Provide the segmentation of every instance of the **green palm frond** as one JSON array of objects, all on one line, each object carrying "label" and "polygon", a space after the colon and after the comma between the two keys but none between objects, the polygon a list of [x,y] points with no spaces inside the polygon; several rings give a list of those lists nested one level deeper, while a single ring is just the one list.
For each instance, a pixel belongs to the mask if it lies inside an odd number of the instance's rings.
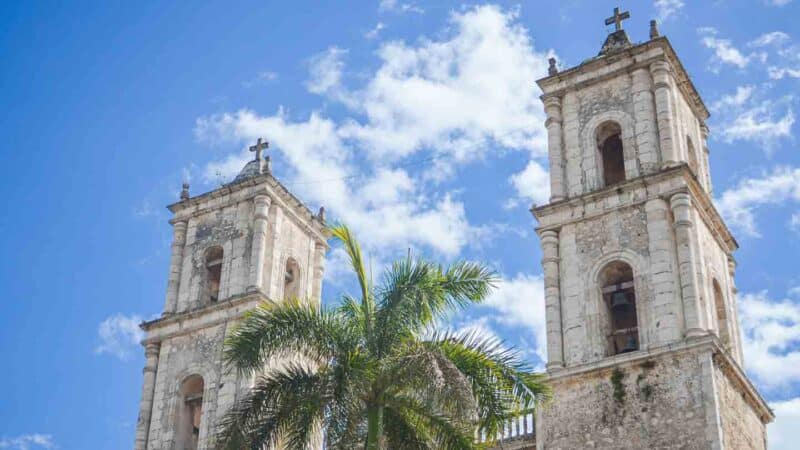
[{"label": "green palm frond", "polygon": [[464,333],[444,333],[436,334],[424,344],[433,349],[437,349],[447,356],[471,382],[473,392],[477,400],[481,428],[489,433],[496,433],[507,419],[523,408],[527,409],[546,400],[550,395],[550,390],[542,375],[534,373],[531,367],[520,358],[519,353],[512,348],[506,348],[501,341],[491,337],[485,337],[473,332]]},{"label": "green palm frond", "polygon": [[352,269],[356,275],[361,291],[363,307],[367,325],[367,330],[371,328],[370,321],[371,321],[374,308],[374,302],[371,291],[371,284],[366,271],[363,257],[360,245],[348,227],[341,224],[330,227],[331,235],[343,244],[345,250],[350,260]]},{"label": "green palm frond", "polygon": [[324,411],[330,399],[328,383],[324,374],[316,373],[309,368],[299,365],[290,365],[256,378],[255,384],[245,398],[241,399],[221,420],[216,446],[231,450],[250,449],[260,449],[264,446],[275,446],[279,443],[287,448],[294,449],[304,449],[321,429]]},{"label": "green palm frond", "polygon": [[286,300],[280,303],[263,303],[253,310],[246,313],[242,321],[227,338],[223,355],[224,360],[228,366],[235,369],[242,375],[252,375],[266,366],[272,357],[284,355],[288,353],[304,355],[315,360],[327,359],[355,344],[357,338],[348,321],[334,311],[319,308],[314,305],[295,300]]}]

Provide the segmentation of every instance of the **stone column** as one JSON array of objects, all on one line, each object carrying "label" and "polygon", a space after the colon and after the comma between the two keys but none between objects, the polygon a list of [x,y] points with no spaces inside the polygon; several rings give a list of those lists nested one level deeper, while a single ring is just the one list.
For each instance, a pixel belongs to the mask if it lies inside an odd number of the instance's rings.
[{"label": "stone column", "polygon": [[674,221],[673,226],[675,234],[679,274],[681,289],[681,296],[683,307],[686,337],[701,336],[707,334],[700,325],[701,315],[698,287],[697,271],[696,269],[698,262],[692,238],[693,220],[691,199],[688,193],[679,192],[673,195],[670,200],[670,205],[673,213]]},{"label": "stone column", "polygon": [[254,221],[250,268],[249,285],[246,292],[264,291],[264,276],[265,254],[267,240],[268,218],[268,213],[271,200],[269,196],[265,194],[260,194],[255,197],[254,204]]},{"label": "stone column", "polygon": [[650,273],[653,289],[652,323],[658,323],[659,327],[652,327],[648,330],[648,335],[654,338],[647,344],[659,345],[677,341],[682,339],[681,304],[675,304],[675,299],[680,297],[680,288],[676,282],[676,274],[674,268],[673,244],[670,229],[670,215],[669,206],[666,201],[661,198],[655,198],[647,201],[645,208],[647,220],[647,230],[649,237],[650,267]]},{"label": "stone column", "polygon": [[184,249],[186,238],[186,233],[188,222],[184,221],[179,221],[173,224],[173,241],[171,245],[171,252],[170,265],[166,298],[164,310],[161,316],[168,316],[176,312],[179,291]]},{"label": "stone column", "polygon": [[735,278],[736,262],[732,255],[727,255],[728,265],[728,284],[730,288],[729,293],[729,300],[728,305],[729,311],[727,311],[729,329],[732,340],[731,345],[731,352],[739,364],[743,367],[743,353],[741,341],[740,326],[738,318],[738,313],[737,298],[738,290],[735,284]]},{"label": "stone column", "polygon": [[146,450],[151,418],[155,388],[156,375],[158,363],[160,347],[160,343],[156,342],[146,343],[145,349],[146,363],[143,372],[143,385],[140,403],[140,409],[137,424],[135,446],[135,450]]},{"label": "stone column", "polygon": [[671,69],[666,61],[658,61],[651,64],[650,69],[654,81],[655,89],[655,102],[657,123],[659,134],[659,140],[662,158],[662,167],[669,167],[675,165],[679,160],[678,151],[678,147],[673,135],[673,122],[675,119],[675,108],[672,103],[671,92],[673,84]]},{"label": "stone column", "polygon": [[647,68],[638,68],[633,73],[633,91],[635,130],[635,137],[639,154],[639,160],[644,174],[656,172],[659,168],[659,156],[657,150],[657,140],[656,129],[657,123],[652,90],[652,76]]},{"label": "stone column", "polygon": [[709,134],[709,129],[707,125],[701,123],[701,144],[703,155],[704,173],[704,177],[705,187],[710,196],[713,192],[713,189],[710,172],[709,153],[710,153],[708,148],[707,141]]},{"label": "stone column", "polygon": [[559,240],[557,231],[542,231],[541,236],[541,243],[543,251],[542,263],[544,274],[545,300],[547,344],[548,357],[547,370],[556,370],[564,368],[562,324],[559,278]]},{"label": "stone column", "polygon": [[325,257],[326,247],[324,243],[320,241],[315,243],[315,248],[313,265],[314,273],[313,275],[312,294],[311,298],[321,304],[321,294],[325,265]]},{"label": "stone column", "polygon": [[555,202],[564,199],[565,195],[563,157],[561,100],[557,97],[548,97],[543,100],[547,117],[545,124],[547,129],[548,137],[549,168],[550,176],[551,192],[550,201]]}]

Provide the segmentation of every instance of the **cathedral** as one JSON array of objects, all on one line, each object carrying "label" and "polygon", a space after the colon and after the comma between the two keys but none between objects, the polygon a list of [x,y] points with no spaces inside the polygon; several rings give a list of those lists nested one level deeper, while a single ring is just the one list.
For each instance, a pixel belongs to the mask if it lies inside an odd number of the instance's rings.
[{"label": "cathedral", "polygon": [[[713,204],[708,154],[708,110],[667,38],[659,35],[655,21],[650,22],[649,40],[632,44],[621,22],[630,15],[617,9],[605,24],[614,26],[597,55],[572,68],[560,68],[552,58],[548,75],[538,81],[546,114],[551,192],[550,203],[532,208],[543,253],[548,377],[554,398],[538,409],[535,418],[511,419],[500,442],[503,449],[767,449],[766,425],[775,417],[744,371],[734,280],[737,243]],[[135,450],[209,450],[215,423],[251,383],[224,369],[220,356],[225,336],[243,315],[263,300],[295,296],[319,303],[327,244],[324,209],[314,214],[272,175],[268,157],[261,157],[266,145],[259,140],[251,149],[256,156],[232,182],[205,194],[190,196],[186,184],[178,202],[170,206],[173,238],[166,299],[162,317],[142,324],[146,359],[135,443]]]}]

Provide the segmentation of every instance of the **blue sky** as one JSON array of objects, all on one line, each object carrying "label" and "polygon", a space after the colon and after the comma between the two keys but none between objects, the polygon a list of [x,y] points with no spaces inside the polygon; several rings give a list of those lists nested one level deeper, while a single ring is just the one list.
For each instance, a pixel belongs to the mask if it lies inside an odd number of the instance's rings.
[{"label": "blue sky", "polygon": [[[460,258],[481,259],[493,265],[506,280],[488,303],[451,319],[451,326],[479,328],[520,347],[534,365],[542,362],[543,315],[540,252],[528,206],[548,198],[542,107],[533,81],[545,74],[547,57],[554,54],[565,68],[596,54],[607,32],[603,22],[617,2],[593,1],[468,3],[386,0],[332,5],[303,2],[118,3],[4,2],[0,6],[0,105],[0,184],[5,200],[0,222],[0,282],[5,288],[0,334],[5,369],[0,374],[0,449],[124,449],[132,447],[143,363],[136,323],[160,313],[164,299],[171,232],[164,206],[176,200],[182,181],[189,180],[195,195],[224,182],[249,158],[244,149],[259,135],[271,141],[274,173],[313,208],[324,203],[331,216],[353,225],[369,250],[375,269],[408,249],[445,262]],[[779,416],[769,435],[773,448],[785,448],[800,437],[800,278],[794,257],[800,253],[800,162],[797,149],[800,72],[800,1],[784,0],[691,2],[662,0],[651,2],[619,2],[633,17],[624,24],[634,42],[646,39],[648,20],[657,17],[712,112],[710,149],[715,200],[739,240],[737,281],[747,369]],[[349,285],[342,271],[340,251],[331,252],[323,299],[332,303]]]}]

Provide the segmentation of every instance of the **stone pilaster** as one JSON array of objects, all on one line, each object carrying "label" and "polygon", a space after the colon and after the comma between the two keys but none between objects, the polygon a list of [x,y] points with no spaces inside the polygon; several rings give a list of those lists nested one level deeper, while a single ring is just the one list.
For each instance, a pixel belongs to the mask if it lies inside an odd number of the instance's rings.
[{"label": "stone pilaster", "polygon": [[679,161],[678,150],[678,146],[674,139],[673,126],[675,109],[672,99],[673,79],[669,64],[665,61],[658,61],[651,64],[650,69],[653,78],[655,89],[655,99],[656,115],[659,134],[659,141],[662,158],[662,167],[667,167],[675,165]]},{"label": "stone pilaster", "polygon": [[162,316],[168,316],[176,312],[179,291],[184,249],[186,240],[186,232],[188,223],[184,221],[180,221],[173,224],[173,241],[171,245],[171,255],[166,298],[164,310]]},{"label": "stone pilaster", "polygon": [[150,425],[155,387],[156,374],[158,365],[160,347],[160,343],[155,342],[146,344],[145,349],[146,362],[143,371],[143,385],[136,431],[135,450],[146,450]]},{"label": "stone pilaster", "polygon": [[735,280],[736,262],[732,255],[728,255],[728,281],[729,291],[728,312],[729,327],[731,338],[731,352],[735,360],[742,366],[744,366],[743,359],[743,353],[741,339],[740,323],[738,319],[738,307],[737,302],[738,290],[735,284]]},{"label": "stone pilaster", "polygon": [[264,194],[260,194],[255,197],[253,236],[252,244],[250,268],[249,285],[246,291],[251,292],[265,289],[264,282],[265,248],[266,250],[268,222],[268,212],[271,201],[270,197]]},{"label": "stone pilaster", "polygon": [[686,337],[693,337],[707,334],[701,327],[701,314],[697,273],[698,262],[692,232],[694,226],[691,199],[688,193],[679,192],[673,195],[670,200],[670,204],[674,218],[673,224],[676,242],[678,264]]},{"label": "stone pilaster", "polygon": [[550,171],[551,192],[550,201],[555,202],[561,200],[565,197],[563,156],[562,135],[562,124],[561,101],[559,97],[548,97],[543,100],[547,117],[545,124],[548,136],[548,144]]},{"label": "stone pilaster", "polygon": [[635,128],[635,137],[639,154],[639,160],[644,174],[653,173],[659,169],[659,157],[657,149],[658,138],[656,132],[657,121],[654,106],[652,87],[652,78],[650,72],[644,68],[639,68],[632,73]]},{"label": "stone pilaster", "polygon": [[660,198],[653,198],[644,205],[647,217],[647,231],[649,238],[650,266],[650,276],[652,281],[653,301],[653,322],[660,325],[649,330],[653,335],[651,340],[660,344],[677,341],[682,338],[682,331],[681,312],[674,300],[679,297],[680,289],[675,282],[674,257],[673,252],[674,244],[671,238],[669,211],[669,206],[666,201]]},{"label": "stone pilaster", "polygon": [[707,143],[708,138],[709,134],[709,129],[707,125],[703,124],[701,126],[701,141],[702,153],[704,168],[704,179],[705,187],[710,196],[713,192],[713,187],[711,179],[710,169],[709,154],[709,149]]},{"label": "stone pilaster", "polygon": [[559,276],[559,240],[557,231],[542,231],[541,236],[541,242],[543,253],[542,263],[544,274],[545,300],[547,343],[548,359],[547,370],[557,370],[564,367],[562,326]]},{"label": "stone pilaster", "polygon": [[325,257],[326,247],[323,242],[315,242],[315,248],[313,266],[314,272],[313,276],[312,293],[311,298],[319,303],[321,300],[321,293],[325,267]]}]

